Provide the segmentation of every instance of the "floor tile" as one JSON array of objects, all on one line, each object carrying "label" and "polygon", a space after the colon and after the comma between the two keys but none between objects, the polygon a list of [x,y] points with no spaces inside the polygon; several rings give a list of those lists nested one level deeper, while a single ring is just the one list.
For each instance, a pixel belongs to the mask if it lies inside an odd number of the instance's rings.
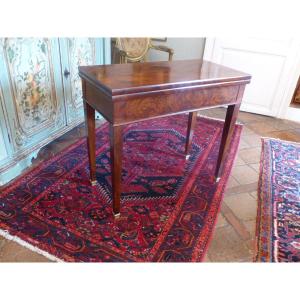
[{"label": "floor tile", "polygon": [[251,237],[251,239],[255,239],[256,222],[256,220],[250,220],[248,221],[244,221],[243,223],[245,226]]},{"label": "floor tile", "polygon": [[248,143],[243,140],[243,138],[241,138],[239,145],[239,150],[244,149],[246,149],[250,147]]},{"label": "floor tile", "polygon": [[247,125],[243,126],[243,131],[242,129],[241,137],[243,137],[249,135],[255,135],[255,131],[254,131],[247,127]]},{"label": "floor tile", "polygon": [[222,214],[223,213],[219,213],[218,215],[216,224],[216,228],[223,227],[228,225],[228,223]]},{"label": "floor tile", "polygon": [[299,139],[299,135],[296,133],[292,131],[278,131],[274,132],[269,132],[267,136],[268,137],[277,138],[283,140],[298,142],[300,141]]},{"label": "floor tile", "polygon": [[[300,127],[298,128],[296,128],[291,131],[298,133],[299,135],[300,133]],[[300,123],[299,122],[299,124],[300,124]]]},{"label": "floor tile", "polygon": [[258,178],[258,176],[257,172],[247,165],[242,165],[244,166],[236,166],[233,168],[232,175],[241,185],[246,184],[257,182]]},{"label": "floor tile", "polygon": [[247,221],[254,220],[256,219],[257,209],[257,201],[248,193],[241,193],[239,194],[235,194],[227,196],[225,196],[224,201],[238,218],[243,221]]},{"label": "floor tile", "polygon": [[245,112],[239,112],[238,117],[238,119],[242,121],[246,124],[248,124],[261,121],[265,121],[266,119],[266,117],[261,115],[256,114],[252,114]]},{"label": "floor tile", "polygon": [[226,189],[225,194],[226,195],[236,194],[241,193],[250,193],[256,191],[257,189],[258,184],[257,181],[256,181],[249,184],[240,184],[231,188]]},{"label": "floor tile", "polygon": [[251,147],[257,147],[261,145],[261,136],[259,135],[254,134],[250,134],[248,135],[242,136],[242,140],[243,140]]},{"label": "floor tile", "polygon": [[21,252],[20,252],[15,256],[14,261],[17,262],[52,262],[47,258],[39,254],[27,249],[26,249]]},{"label": "floor tile", "polygon": [[230,176],[227,184],[226,189],[229,189],[234,187],[239,186],[239,185],[238,181],[231,176]]},{"label": "floor tile", "polygon": [[251,261],[252,255],[251,257],[251,252],[247,246],[246,242],[242,240],[231,226],[225,226],[227,227],[216,228],[215,232],[208,251],[209,256],[211,261],[218,262],[235,262],[247,260],[245,261]]},{"label": "floor tile", "polygon": [[209,254],[206,254],[203,260],[204,263],[208,263],[212,261],[210,259],[208,255]]},{"label": "floor tile", "polygon": [[226,203],[227,202],[223,201],[221,209],[221,211],[224,217],[230,226],[234,228],[234,229],[240,237],[244,240],[248,240],[250,237],[250,235],[246,228],[241,220],[238,219],[238,218]]},{"label": "floor tile", "polygon": [[235,158],[234,166],[237,166],[244,165],[247,163],[239,156],[241,155],[237,155],[236,160]]},{"label": "floor tile", "polygon": [[257,200],[258,199],[257,190],[254,191],[249,193],[253,198]]},{"label": "floor tile", "polygon": [[288,130],[293,129],[293,128],[292,124],[288,123],[289,122],[284,122],[284,120],[272,118],[273,119],[268,122],[273,126],[271,127],[273,127],[277,130],[281,131],[284,130]]},{"label": "floor tile", "polygon": [[261,147],[257,147],[255,148],[246,149],[242,149],[239,151],[239,155],[243,161],[244,161],[248,164],[252,164],[259,163],[260,161],[261,151]]},{"label": "floor tile", "polygon": [[247,165],[254,169],[258,174],[260,170],[260,163],[252,163],[254,164],[249,164]]},{"label": "floor tile", "polygon": [[2,236],[0,236],[0,251],[1,253],[1,249],[8,240],[6,239]]},{"label": "floor tile", "polygon": [[0,262],[47,262],[50,260],[43,256],[32,251],[22,246],[17,243],[12,241],[9,241],[1,248],[0,253]]},{"label": "floor tile", "polygon": [[15,256],[19,253],[19,252],[25,250],[23,249],[25,248],[20,245],[11,241],[7,241],[3,247],[1,247],[0,256],[0,260],[1,262],[6,261],[14,261]]},{"label": "floor tile", "polygon": [[291,121],[287,120],[281,120],[282,122],[288,124],[291,128],[295,129],[299,129],[300,127],[300,121],[298,122]]},{"label": "floor tile", "polygon": [[263,136],[270,132],[278,130],[269,123],[267,122],[255,122],[257,123],[252,123],[248,125],[249,128],[257,134],[259,134]]}]

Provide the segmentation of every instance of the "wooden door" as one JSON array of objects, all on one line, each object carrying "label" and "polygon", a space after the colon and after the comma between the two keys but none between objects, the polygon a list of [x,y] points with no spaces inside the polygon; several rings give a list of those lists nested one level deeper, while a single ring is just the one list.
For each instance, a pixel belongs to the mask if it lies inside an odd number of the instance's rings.
[{"label": "wooden door", "polygon": [[52,139],[51,135],[66,125],[63,96],[60,60],[58,39],[40,38],[8,38],[1,40],[0,62],[1,76],[0,82],[3,92],[5,111],[8,121],[10,140],[13,150],[13,157],[20,157],[20,153],[24,153],[34,145],[37,150],[40,144],[45,144]]},{"label": "wooden door", "polygon": [[287,38],[283,39],[278,38],[274,39],[270,38],[207,38],[204,54],[204,59],[228,66],[252,74],[251,84],[246,88],[241,107],[241,110],[249,112],[272,116],[278,116],[282,115],[283,105],[288,105],[290,101],[287,90],[290,85],[290,80],[293,73],[299,51],[299,44],[294,40]]},{"label": "wooden door", "polygon": [[103,64],[104,59],[103,48],[104,46],[102,38],[65,38],[60,40],[61,55],[62,59],[63,80],[65,95],[65,101],[67,125],[74,126],[84,121],[81,80],[78,74],[78,66],[85,65]]}]

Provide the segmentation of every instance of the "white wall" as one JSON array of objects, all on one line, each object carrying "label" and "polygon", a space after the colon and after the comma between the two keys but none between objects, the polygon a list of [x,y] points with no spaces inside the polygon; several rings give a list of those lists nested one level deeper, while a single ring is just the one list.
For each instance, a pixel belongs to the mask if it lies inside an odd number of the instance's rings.
[{"label": "white wall", "polygon": [[[199,59],[203,57],[203,55],[205,44],[205,38],[167,38],[167,42],[158,42],[154,41],[153,44],[165,45],[173,49],[174,53],[173,60],[194,59]],[[154,50],[150,50],[148,55],[148,60],[151,61],[168,60],[168,54],[163,52]]]}]

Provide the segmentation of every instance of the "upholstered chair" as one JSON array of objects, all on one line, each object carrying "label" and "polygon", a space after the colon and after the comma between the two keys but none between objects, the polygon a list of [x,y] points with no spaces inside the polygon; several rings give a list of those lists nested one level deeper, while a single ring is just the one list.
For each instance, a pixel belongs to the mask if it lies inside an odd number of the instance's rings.
[{"label": "upholstered chair", "polygon": [[138,62],[142,62],[147,61],[147,55],[149,50],[154,49],[159,51],[168,52],[168,60],[171,61],[174,52],[173,49],[167,47],[162,45],[156,45],[152,44],[151,38],[114,38],[112,45],[112,50],[113,62],[118,63]]}]

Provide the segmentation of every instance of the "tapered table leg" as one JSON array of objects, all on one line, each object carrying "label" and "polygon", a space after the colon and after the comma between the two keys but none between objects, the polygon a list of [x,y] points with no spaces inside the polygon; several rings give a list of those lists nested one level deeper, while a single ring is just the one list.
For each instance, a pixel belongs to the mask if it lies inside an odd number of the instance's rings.
[{"label": "tapered table leg", "polygon": [[220,147],[217,162],[215,173],[215,178],[217,182],[220,180],[223,168],[225,156],[228,151],[228,148],[231,141],[232,134],[234,130],[235,125],[239,110],[240,106],[240,104],[236,104],[234,105],[228,105],[225,121],[223,129]]},{"label": "tapered table leg", "polygon": [[122,143],[123,139],[122,134],[122,126],[114,126],[110,123],[110,142],[111,164],[111,175],[112,187],[113,207],[113,211],[116,218],[120,215],[120,205],[121,187],[121,183],[122,161]]},{"label": "tapered table leg", "polygon": [[191,147],[194,130],[196,122],[197,114],[197,112],[190,112],[189,115],[188,119],[188,123],[186,139],[185,151],[186,159],[190,158],[189,157],[189,152]]},{"label": "tapered table leg", "polygon": [[83,101],[84,103],[85,120],[86,124],[87,132],[87,139],[88,155],[89,159],[90,175],[90,180],[92,185],[94,185],[97,183],[96,176],[96,160],[95,151],[96,153],[95,144],[95,109],[89,105],[86,101]]},{"label": "tapered table leg", "polygon": [[217,182],[220,180],[223,168],[225,157],[229,147],[237,118],[239,110],[243,96],[245,88],[245,86],[240,86],[239,89],[236,101],[236,104],[232,105],[228,105],[225,121],[223,129],[220,147],[217,162],[215,173],[215,178]]}]

